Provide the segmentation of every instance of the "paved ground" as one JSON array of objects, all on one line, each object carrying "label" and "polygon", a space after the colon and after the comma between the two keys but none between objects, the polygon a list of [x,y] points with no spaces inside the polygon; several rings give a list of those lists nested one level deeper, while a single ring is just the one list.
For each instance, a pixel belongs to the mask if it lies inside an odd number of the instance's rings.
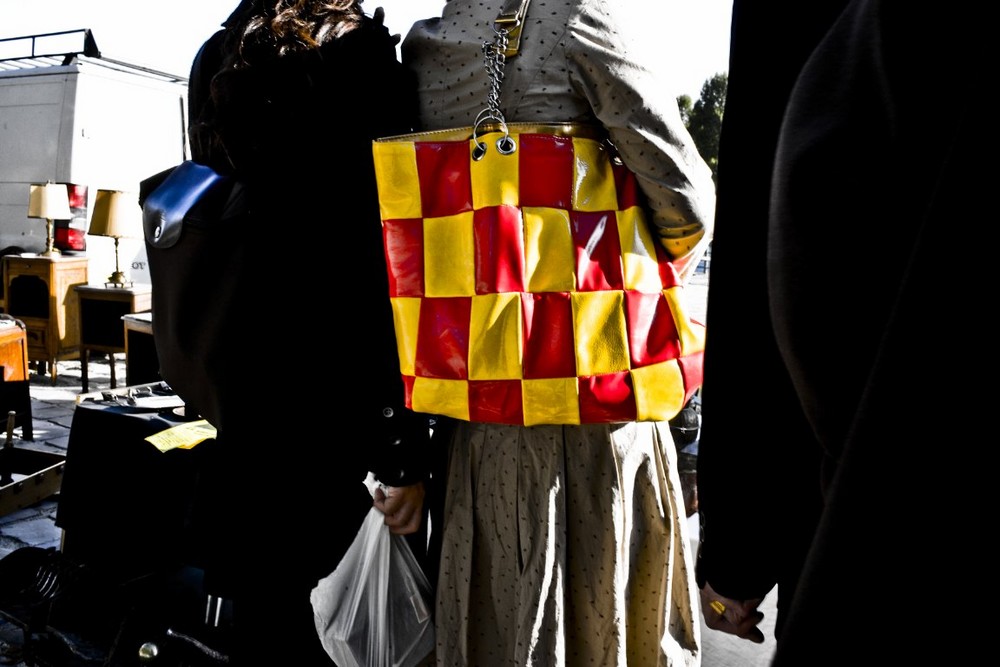
[{"label": "paved ground", "polygon": [[[77,396],[81,394],[80,361],[64,361],[58,363],[57,383],[53,386],[49,375],[39,375],[32,370],[30,383],[34,441],[22,440],[22,428],[14,429],[13,446],[65,455]],[[59,545],[60,531],[53,525],[58,496],[53,496],[33,506],[0,517],[0,557],[6,556],[9,552],[26,545],[46,547]],[[90,391],[110,388],[110,369],[107,358],[90,363]],[[124,359],[119,355],[116,368],[116,376],[124,378]]]},{"label": "paved ground", "polygon": [[[58,364],[57,383],[52,385],[50,376],[32,373],[30,381],[34,435],[34,442],[22,441],[20,428],[15,429],[14,446],[27,448],[65,455],[73,413],[81,389],[79,361],[65,361]],[[60,545],[60,530],[53,524],[59,497],[55,495],[34,505],[0,517],[0,558],[23,546],[56,547]],[[769,664],[773,649],[774,600],[772,595],[764,603],[765,622],[762,628],[768,641],[758,645],[710,630],[702,625],[704,652],[702,667],[765,667]],[[703,321],[707,295],[707,275],[695,275],[689,290],[692,316]],[[104,358],[90,361],[90,392],[110,388],[109,361]],[[21,665],[16,662],[5,662],[3,651],[4,638],[11,642],[13,627],[0,621],[0,665]],[[119,354],[115,361],[117,378],[125,378],[124,358]],[[693,517],[689,524],[693,541],[697,539],[697,518]]]}]

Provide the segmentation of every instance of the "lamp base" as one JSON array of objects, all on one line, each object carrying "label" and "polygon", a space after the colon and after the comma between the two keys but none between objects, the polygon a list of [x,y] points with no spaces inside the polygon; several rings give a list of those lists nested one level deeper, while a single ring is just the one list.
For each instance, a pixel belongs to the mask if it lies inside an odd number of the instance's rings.
[{"label": "lamp base", "polygon": [[108,288],[130,288],[133,286],[133,282],[127,279],[127,277],[122,271],[115,271],[108,279],[105,285]]},{"label": "lamp base", "polygon": [[47,219],[47,229],[46,250],[39,256],[46,257],[52,257],[61,255],[61,253],[58,249],[54,247],[54,236],[53,232],[54,226],[54,221],[50,219]]}]

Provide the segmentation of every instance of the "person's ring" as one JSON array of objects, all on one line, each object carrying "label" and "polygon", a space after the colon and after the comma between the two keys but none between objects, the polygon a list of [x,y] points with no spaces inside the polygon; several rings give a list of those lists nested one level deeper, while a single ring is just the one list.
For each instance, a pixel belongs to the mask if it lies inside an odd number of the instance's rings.
[{"label": "person's ring", "polygon": [[718,600],[714,600],[709,603],[709,605],[719,616],[723,616],[726,610],[726,606],[722,602]]}]

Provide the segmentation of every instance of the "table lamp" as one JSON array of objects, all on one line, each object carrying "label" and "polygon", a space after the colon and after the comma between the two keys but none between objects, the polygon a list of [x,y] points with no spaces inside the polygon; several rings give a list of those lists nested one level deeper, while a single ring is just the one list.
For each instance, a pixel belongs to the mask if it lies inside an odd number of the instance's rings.
[{"label": "table lamp", "polygon": [[54,219],[72,219],[72,214],[70,210],[68,192],[66,185],[49,182],[45,184],[32,184],[30,187],[28,213],[29,218],[45,219],[47,223],[47,231],[46,250],[41,255],[50,257],[60,255],[60,251],[54,247]]},{"label": "table lamp", "polygon": [[115,260],[115,270],[106,283],[106,287],[120,288],[131,287],[132,283],[119,268],[119,239],[124,238],[139,238],[141,229],[140,224],[141,209],[136,196],[120,191],[99,189],[96,194],[92,218],[88,234],[114,238]]}]

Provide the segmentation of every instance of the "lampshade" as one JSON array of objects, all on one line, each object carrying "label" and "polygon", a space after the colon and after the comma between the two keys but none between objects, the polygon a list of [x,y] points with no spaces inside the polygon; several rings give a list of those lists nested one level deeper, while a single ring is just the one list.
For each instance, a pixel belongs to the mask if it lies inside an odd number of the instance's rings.
[{"label": "lampshade", "polygon": [[68,192],[66,184],[50,183],[43,184],[32,184],[30,188],[28,212],[28,217],[52,220],[58,219],[62,220],[73,218],[70,210]]},{"label": "lampshade", "polygon": [[138,196],[120,191],[99,189],[96,194],[92,218],[88,234],[116,238],[137,238],[141,236],[141,208],[138,203]]}]

